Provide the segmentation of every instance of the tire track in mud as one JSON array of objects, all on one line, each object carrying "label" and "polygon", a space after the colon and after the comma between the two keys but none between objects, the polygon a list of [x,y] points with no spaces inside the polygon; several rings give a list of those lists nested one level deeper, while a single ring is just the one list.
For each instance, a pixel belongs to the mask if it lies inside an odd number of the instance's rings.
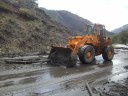
[{"label": "tire track in mud", "polygon": [[39,86],[41,87],[42,88],[42,87],[43,86],[40,86],[41,85],[43,85],[44,88],[45,87],[50,86],[54,84],[62,83],[63,81],[63,83],[67,81],[71,81],[71,80],[79,78],[80,80],[80,78],[84,78],[91,82],[95,80],[97,78],[99,77],[97,76],[102,77],[103,75],[103,74],[107,76],[111,74],[111,72],[109,70],[112,68],[110,67],[106,67],[104,68],[99,69],[101,70],[96,70],[89,72],[74,74],[66,76],[55,78],[51,78],[53,79],[47,80],[41,81],[41,80],[38,82],[32,82],[28,83],[30,82],[26,83],[22,84],[22,83],[18,85],[17,84],[12,86],[12,85],[8,87],[0,88],[0,92],[4,92],[6,90],[11,91],[25,89],[23,88],[27,89],[28,87],[35,88],[33,89],[38,88],[39,88]]},{"label": "tire track in mud", "polygon": [[48,71],[48,69],[52,69],[56,67],[46,67],[44,68],[34,69],[22,70],[16,71],[18,70],[13,71],[9,71],[1,72],[0,75],[0,81],[11,79],[18,78],[27,77],[35,75],[38,75],[44,73]]},{"label": "tire track in mud", "polygon": [[[20,72],[16,74],[12,74],[5,75],[5,77],[4,78],[0,78],[1,81],[5,80],[3,81],[5,82],[0,82],[0,84],[3,83],[5,83],[5,86],[3,84],[3,87],[9,86],[19,84],[24,84],[37,82],[38,80],[35,79],[37,78],[41,78],[39,77],[44,76],[42,75],[46,73],[47,75],[48,70],[47,72],[47,67],[46,70],[44,67],[43,69],[37,70],[35,70],[31,72],[31,70],[29,73],[29,71],[25,73],[22,73],[22,70],[20,74]],[[97,66],[96,67],[95,65],[90,67],[94,67],[97,71],[98,69],[101,70],[102,68],[106,69],[106,64],[105,66],[103,65],[102,67],[98,65]],[[116,70],[119,66],[120,69],[120,66],[124,66],[123,65],[120,65],[116,66]],[[39,81],[44,80],[42,77]],[[11,76],[11,78],[7,76],[11,75],[9,76]],[[53,78],[52,76],[51,78],[47,78],[49,79]],[[109,68],[110,69],[112,66],[109,67]],[[21,83],[17,83],[17,81],[19,82]],[[88,74],[88,72],[85,73]],[[11,84],[8,83],[11,82]],[[0,76],[1,77],[4,75]],[[46,71],[44,71],[45,69]],[[47,80],[46,78],[45,80]],[[27,81],[28,79],[28,83]]]},{"label": "tire track in mud", "polygon": [[[54,87],[55,86],[64,84],[64,83],[72,81],[75,79],[80,80],[80,79],[84,80],[88,80],[90,84],[92,82],[94,82],[98,77],[98,79],[104,77],[102,78],[106,77],[106,78],[110,76],[114,76],[119,74],[127,72],[128,71],[123,69],[126,65],[127,61],[125,64],[119,64],[115,62],[112,64],[106,65],[108,64],[100,65],[94,65],[90,67],[94,69],[86,72],[82,71],[81,73],[76,73],[78,72],[70,74],[69,74],[65,76],[63,75],[59,77],[56,77],[50,78],[47,80],[43,80],[42,78],[38,81],[34,82],[36,81],[28,82],[24,82],[25,81],[37,78],[39,76],[40,78],[42,74],[35,74],[23,76],[21,75],[21,76],[10,79],[9,78],[3,81],[0,81],[1,83],[4,82],[7,84],[5,87],[2,87],[0,89],[0,93],[12,92],[14,91],[18,93],[18,92],[20,93],[21,91],[21,93],[26,91],[27,89],[27,92],[41,88],[39,89],[45,89],[52,86]],[[16,79],[18,80],[19,78],[19,82],[22,81],[21,83],[19,83],[13,84],[12,81],[15,81]],[[21,72],[20,72],[14,75],[17,75],[24,73],[23,71]],[[13,85],[9,85],[7,88],[6,86],[9,84],[8,82],[12,82],[11,83]],[[49,69],[50,68],[46,69],[46,73],[47,73]],[[59,68],[55,68],[56,69],[56,73]],[[55,89],[52,89],[47,91],[49,91],[49,92]],[[60,89],[61,89],[61,87],[57,87]],[[30,71],[26,72],[26,73],[30,73],[28,72]],[[3,76],[5,75],[7,74],[3,74]],[[12,74],[8,74],[8,76],[10,75]],[[9,81],[6,82],[6,80],[7,80]],[[89,68],[88,66],[87,70]],[[39,69],[35,70],[38,71],[38,70]],[[112,71],[115,70],[117,71]],[[67,70],[66,68],[65,70]],[[56,90],[58,90],[57,88]]]}]

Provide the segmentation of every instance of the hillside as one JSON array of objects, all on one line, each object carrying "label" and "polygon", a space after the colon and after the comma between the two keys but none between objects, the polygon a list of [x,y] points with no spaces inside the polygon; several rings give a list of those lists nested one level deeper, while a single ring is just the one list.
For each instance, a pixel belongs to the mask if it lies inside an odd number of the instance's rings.
[{"label": "hillside", "polygon": [[86,26],[84,25],[91,24],[92,24],[91,21],[90,21],[79,16],[70,12],[62,10],[60,11],[53,10],[49,10],[42,8],[45,12],[45,13],[51,17],[52,19],[52,20],[56,21],[61,24],[65,26],[69,29],[73,31],[74,32],[75,32],[80,35],[85,35],[86,30]]},{"label": "hillside", "polygon": [[117,33],[117,34],[123,31],[128,30],[128,24],[127,24],[125,25],[124,25],[112,31],[113,33]]},{"label": "hillside", "polygon": [[[62,10],[60,11],[52,10],[48,10],[44,8],[40,8],[45,11],[45,13],[51,17],[51,19],[65,26],[72,31],[73,31],[74,34],[79,35],[85,35],[86,33],[86,25],[91,24],[92,24],[92,22],[77,15],[67,11]],[[114,35],[115,34],[106,30],[107,34],[110,36]]]},{"label": "hillside", "polygon": [[35,2],[32,2],[35,0],[0,0],[0,54],[8,53],[12,53],[31,52],[44,51],[48,49],[51,44],[66,44],[68,38],[67,38],[70,33],[70,36],[72,32],[70,31],[65,27],[61,25],[56,22],[51,20],[51,19],[48,15],[47,16],[43,10],[40,10]]},{"label": "hillside", "polygon": [[83,35],[87,34],[85,32],[86,28],[85,25],[87,24],[91,24],[91,22],[67,11],[57,11],[49,10],[38,8],[38,5],[34,2],[37,0],[1,0],[0,3],[0,54],[11,53],[16,53],[35,52],[40,52],[48,50],[52,44],[58,44],[56,45],[63,44],[67,44],[68,38],[69,35],[73,36],[74,35]]}]

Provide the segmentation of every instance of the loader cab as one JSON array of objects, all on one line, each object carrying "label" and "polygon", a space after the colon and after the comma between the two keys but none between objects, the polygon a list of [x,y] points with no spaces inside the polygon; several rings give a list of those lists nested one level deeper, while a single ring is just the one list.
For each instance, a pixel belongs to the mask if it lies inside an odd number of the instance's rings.
[{"label": "loader cab", "polygon": [[101,39],[105,39],[107,36],[106,32],[105,27],[104,25],[96,25],[96,33],[97,31],[100,38]]},{"label": "loader cab", "polygon": [[103,40],[102,41],[106,39],[107,38],[106,29],[105,31],[105,26],[100,24],[95,24],[91,25],[87,25],[87,28],[86,33],[89,35],[93,35],[98,36],[99,40]]}]

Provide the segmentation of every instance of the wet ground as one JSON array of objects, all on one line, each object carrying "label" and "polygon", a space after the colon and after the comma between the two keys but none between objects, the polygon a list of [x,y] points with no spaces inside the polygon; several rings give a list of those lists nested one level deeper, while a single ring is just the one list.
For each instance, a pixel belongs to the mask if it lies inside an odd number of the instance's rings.
[{"label": "wet ground", "polygon": [[[114,59],[110,62],[103,61],[102,56],[100,56],[96,57],[96,59],[93,63],[93,64],[86,65],[82,65],[78,60],[78,65],[72,68],[66,68],[63,66],[51,66],[46,63],[46,56],[29,56],[25,57],[5,58],[1,58],[0,65],[0,96],[91,96],[88,89],[87,85],[88,85],[92,92],[92,96],[128,96],[128,50],[120,49],[116,50],[115,51],[116,55],[115,53]],[[20,62],[19,64],[9,63],[5,62],[13,59],[23,61],[29,61],[33,60],[38,62],[25,63],[23,64]]]}]

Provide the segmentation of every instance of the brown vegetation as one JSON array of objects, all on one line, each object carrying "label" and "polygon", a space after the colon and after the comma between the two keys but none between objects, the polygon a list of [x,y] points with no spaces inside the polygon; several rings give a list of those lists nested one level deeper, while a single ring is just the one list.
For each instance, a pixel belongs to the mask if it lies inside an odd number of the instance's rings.
[{"label": "brown vegetation", "polygon": [[[51,20],[50,17],[45,14],[45,12],[38,8],[37,4],[32,0],[1,0],[0,3],[0,52],[1,54],[10,53],[16,53],[35,52],[40,52],[48,50],[50,45],[52,44],[59,43],[59,44],[64,43],[66,44],[68,38],[67,38],[70,33],[68,30],[68,29],[54,21]],[[25,5],[24,1],[30,2],[29,6],[27,5]],[[34,7],[31,5],[35,4],[35,6]],[[19,2],[21,3],[18,3]]]}]

